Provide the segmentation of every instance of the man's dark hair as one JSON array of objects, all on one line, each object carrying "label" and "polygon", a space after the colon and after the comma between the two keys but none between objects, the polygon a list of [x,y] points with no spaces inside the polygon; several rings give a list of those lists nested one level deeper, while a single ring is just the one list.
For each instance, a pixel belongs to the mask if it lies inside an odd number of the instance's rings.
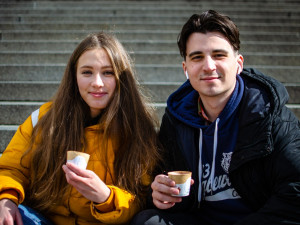
[{"label": "man's dark hair", "polygon": [[213,10],[209,10],[200,14],[196,14],[192,15],[189,19],[184,25],[178,37],[177,42],[181,56],[185,59],[186,57],[186,44],[188,39],[191,34],[196,32],[201,33],[214,32],[218,32],[224,35],[228,40],[233,47],[235,51],[238,51],[240,48],[239,31],[237,27],[229,17],[221,14]]}]

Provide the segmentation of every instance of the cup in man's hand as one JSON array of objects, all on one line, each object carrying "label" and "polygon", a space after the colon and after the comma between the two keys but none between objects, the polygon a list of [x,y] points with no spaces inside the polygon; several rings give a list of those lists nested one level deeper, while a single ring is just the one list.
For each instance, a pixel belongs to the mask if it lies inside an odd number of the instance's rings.
[{"label": "cup in man's hand", "polygon": [[190,191],[191,179],[192,172],[188,171],[170,171],[172,172],[168,172],[168,177],[170,178],[174,181],[176,186],[179,190],[179,194],[177,195],[173,195],[171,196],[176,196],[181,197],[188,196]]}]

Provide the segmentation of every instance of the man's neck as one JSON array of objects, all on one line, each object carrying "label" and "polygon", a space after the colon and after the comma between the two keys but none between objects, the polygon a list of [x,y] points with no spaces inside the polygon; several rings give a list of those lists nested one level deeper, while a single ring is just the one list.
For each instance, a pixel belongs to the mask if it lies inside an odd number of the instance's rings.
[{"label": "man's neck", "polygon": [[210,121],[212,122],[216,120],[226,105],[230,97],[231,96],[221,96],[223,97],[217,96],[213,97],[203,96],[205,97],[201,96],[200,95],[202,103],[204,107],[205,113]]}]

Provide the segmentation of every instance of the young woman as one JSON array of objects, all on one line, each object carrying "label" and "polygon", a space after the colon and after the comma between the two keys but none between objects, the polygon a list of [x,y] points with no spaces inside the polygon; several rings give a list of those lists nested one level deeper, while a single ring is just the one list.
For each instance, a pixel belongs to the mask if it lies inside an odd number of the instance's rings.
[{"label": "young woman", "polygon": [[[67,225],[72,224],[121,224],[128,223],[135,213],[143,207],[150,182],[152,169],[159,159],[156,140],[155,123],[153,111],[146,102],[135,79],[130,58],[122,46],[113,35],[102,33],[90,35],[81,42],[73,53],[68,63],[59,88],[52,101],[43,105],[29,117],[19,128],[0,159],[0,225],[7,224],[22,224],[22,220],[44,220],[48,223]],[[75,165],[66,162],[67,150],[74,150],[90,154],[87,170],[81,169]]]}]

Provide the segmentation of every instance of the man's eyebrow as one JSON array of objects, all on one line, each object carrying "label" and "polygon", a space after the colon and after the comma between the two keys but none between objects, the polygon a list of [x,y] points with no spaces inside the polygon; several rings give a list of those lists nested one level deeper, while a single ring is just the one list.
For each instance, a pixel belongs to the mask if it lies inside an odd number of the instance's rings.
[{"label": "man's eyebrow", "polygon": [[[195,52],[191,52],[188,56],[189,57],[193,57],[195,55],[200,55],[204,53],[201,51],[193,51]],[[223,49],[216,49],[211,52],[215,53],[219,53],[222,52],[228,54],[228,51]]]},{"label": "man's eyebrow", "polygon": [[222,52],[228,54],[228,51],[223,49],[217,49],[213,50],[213,54],[214,53]]}]

